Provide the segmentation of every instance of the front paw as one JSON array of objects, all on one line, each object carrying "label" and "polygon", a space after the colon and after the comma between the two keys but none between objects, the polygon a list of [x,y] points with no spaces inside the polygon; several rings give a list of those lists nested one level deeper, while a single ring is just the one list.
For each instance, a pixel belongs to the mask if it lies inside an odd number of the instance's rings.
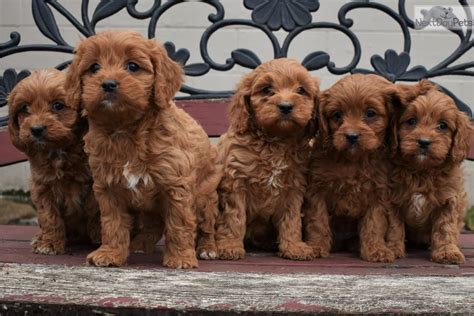
[{"label": "front paw", "polygon": [[307,243],[312,247],[313,253],[313,257],[316,258],[324,258],[329,257],[330,253],[330,245],[321,244],[317,243]]},{"label": "front paw", "polygon": [[192,254],[182,255],[169,255],[165,253],[165,255],[163,261],[163,266],[175,269],[184,269],[197,268],[198,266],[198,261],[194,252],[193,250]]},{"label": "front paw", "polygon": [[245,250],[243,246],[243,243],[238,241],[228,241],[222,240],[217,242],[217,246],[218,258],[222,260],[236,260],[241,259],[245,257]]},{"label": "front paw", "polygon": [[314,255],[313,248],[305,243],[303,242],[293,242],[295,243],[290,243],[284,246],[286,247],[280,247],[280,251],[278,254],[280,257],[293,260],[309,260],[313,259]]},{"label": "front paw", "polygon": [[433,250],[431,256],[432,261],[439,263],[446,264],[459,264],[464,263],[465,259],[464,255],[462,253],[456,245],[450,244]]},{"label": "front paw", "polygon": [[392,252],[394,254],[395,258],[404,258],[406,254],[404,242],[398,242],[396,243],[388,243],[388,247]]},{"label": "front paw", "polygon": [[197,253],[199,259],[206,260],[210,260],[217,259],[217,249],[215,243],[212,241],[202,241],[202,240],[198,242]]},{"label": "front paw", "polygon": [[42,234],[33,239],[31,243],[32,247],[32,251],[37,254],[53,255],[64,254],[65,252],[65,240],[59,237],[57,240],[45,238]]},{"label": "front paw", "polygon": [[372,246],[372,247],[361,250],[361,255],[362,259],[363,259],[370,262],[391,262],[395,261],[395,256],[393,252],[388,248],[384,246],[380,246],[376,247]]},{"label": "front paw", "polygon": [[86,260],[88,264],[100,267],[117,267],[121,266],[125,264],[128,256],[128,252],[125,253],[118,249],[114,249],[107,246],[101,246],[100,248],[94,251],[88,255]]}]

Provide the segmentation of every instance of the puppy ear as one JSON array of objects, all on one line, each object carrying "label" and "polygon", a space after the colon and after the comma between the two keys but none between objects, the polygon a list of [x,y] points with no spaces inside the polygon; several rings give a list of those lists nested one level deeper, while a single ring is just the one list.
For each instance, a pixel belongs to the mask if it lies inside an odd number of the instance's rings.
[{"label": "puppy ear", "polygon": [[316,91],[315,95],[313,99],[313,108],[311,116],[311,119],[308,125],[308,128],[307,135],[314,136],[317,132],[319,127],[318,120],[318,112],[320,104],[320,79],[316,77],[313,77],[315,90]]},{"label": "puppy ear", "polygon": [[326,105],[330,102],[330,89],[328,89],[320,93],[318,110],[317,111],[319,129],[319,133],[322,140],[324,145],[325,141],[329,136],[329,123],[324,114],[324,109]]},{"label": "puppy ear", "polygon": [[19,128],[18,117],[17,109],[14,109],[14,100],[16,96],[16,93],[15,88],[8,97],[7,101],[9,113],[8,111],[8,129],[10,136],[11,141],[14,146],[20,150],[24,151],[24,146],[23,146],[19,136]]},{"label": "puppy ear", "polygon": [[82,72],[80,69],[81,59],[81,55],[76,54],[72,62],[67,69],[65,84],[65,89],[67,93],[65,102],[71,107],[80,112],[81,106],[82,80]]},{"label": "puppy ear", "polygon": [[387,92],[387,95],[391,97],[391,100],[396,108],[399,105],[407,105],[420,96],[427,94],[431,90],[436,90],[437,86],[429,81],[424,79],[414,85],[400,84],[393,85],[390,87],[394,90]]},{"label": "puppy ear", "polygon": [[467,115],[463,111],[458,111],[456,119],[456,129],[453,136],[453,141],[451,147],[451,158],[453,162],[459,163],[463,161],[467,157],[469,150],[470,146],[470,142],[473,132],[472,125]]},{"label": "puppy ear", "polygon": [[249,113],[251,105],[250,106],[251,89],[254,77],[252,73],[243,78],[239,84],[235,93],[230,102],[229,112],[230,128],[235,132],[239,134],[245,133],[248,130],[249,126],[250,113]]},{"label": "puppy ear", "polygon": [[169,107],[171,100],[179,90],[184,81],[183,76],[183,68],[169,57],[166,50],[163,45],[154,39],[148,40],[150,48],[150,58],[154,68],[155,77],[154,88],[154,92],[155,104],[160,108],[164,108]]}]

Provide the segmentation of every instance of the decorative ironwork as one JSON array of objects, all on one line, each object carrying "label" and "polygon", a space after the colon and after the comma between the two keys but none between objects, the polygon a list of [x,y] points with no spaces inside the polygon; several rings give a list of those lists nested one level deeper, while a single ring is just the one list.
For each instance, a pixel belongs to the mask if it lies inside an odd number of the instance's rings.
[{"label": "decorative ironwork", "polygon": [[[338,31],[348,37],[354,49],[353,57],[347,65],[336,65],[327,52],[321,51],[310,52],[301,62],[309,70],[327,69],[331,74],[340,75],[350,73],[376,73],[392,81],[417,81],[423,78],[432,78],[448,75],[474,76],[474,61],[452,65],[474,46],[472,35],[472,26],[468,26],[464,29],[448,29],[460,39],[458,47],[447,57],[438,64],[428,69],[421,65],[410,65],[411,35],[426,25],[418,26],[407,16],[405,0],[399,0],[398,11],[380,2],[362,1],[349,2],[341,6],[338,13],[338,23],[323,21],[313,22],[314,13],[320,8],[320,0],[242,0],[243,6],[252,11],[250,19],[226,19],[224,5],[218,0],[200,0],[217,11],[208,15],[210,26],[204,30],[200,42],[200,54],[203,62],[188,64],[190,53],[186,48],[176,48],[172,42],[166,42],[165,46],[170,57],[183,65],[186,76],[205,76],[210,70],[225,71],[232,69],[236,64],[254,70],[261,62],[259,55],[248,49],[236,48],[230,54],[223,64],[214,60],[208,50],[209,41],[213,34],[228,26],[244,26],[260,30],[268,39],[272,45],[274,58],[287,57],[292,41],[305,31],[315,29],[330,29]],[[171,7],[189,2],[181,0],[156,0],[148,10],[140,11],[136,7],[139,0],[101,0],[89,18],[89,0],[82,0],[80,21],[56,0],[32,0],[32,12],[36,25],[43,35],[50,39],[54,44],[21,44],[21,35],[17,32],[12,32],[9,40],[0,44],[0,58],[28,51],[45,51],[73,53],[73,47],[63,39],[52,10],[64,17],[83,35],[88,37],[94,34],[98,22],[124,9],[134,19],[149,19],[148,30],[148,38],[154,38],[157,22]],[[357,68],[361,58],[361,46],[358,38],[351,29],[353,21],[346,17],[349,12],[361,8],[368,8],[382,12],[398,24],[403,35],[403,51],[397,52],[388,47],[384,57],[377,55],[371,57],[372,69]],[[6,105],[6,97],[17,82],[28,75],[28,71],[17,72],[9,69],[0,78],[0,107]],[[230,96],[233,91],[210,91],[184,85],[180,91],[190,96],[181,98],[213,98]],[[472,116],[472,112],[468,106],[449,91],[441,87],[447,93],[454,98],[459,108]],[[466,19],[472,20],[472,11],[466,0],[458,0],[465,12]],[[282,29],[287,32],[286,38],[281,43],[274,32]],[[67,68],[68,62],[55,66],[59,69]],[[0,118],[0,126],[6,124],[6,118]],[[425,12],[426,16],[436,14],[432,12]]]}]

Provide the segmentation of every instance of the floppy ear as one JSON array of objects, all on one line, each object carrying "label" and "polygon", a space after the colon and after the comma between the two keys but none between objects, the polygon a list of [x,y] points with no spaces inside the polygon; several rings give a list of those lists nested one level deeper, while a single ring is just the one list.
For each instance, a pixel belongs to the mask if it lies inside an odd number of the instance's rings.
[{"label": "floppy ear", "polygon": [[235,93],[230,102],[229,112],[230,128],[235,132],[240,134],[244,133],[248,130],[249,126],[250,113],[249,113],[251,105],[250,106],[251,89],[254,78],[254,75],[251,73],[243,78],[239,84]]},{"label": "floppy ear", "polygon": [[399,86],[394,84],[389,84],[391,85],[384,89],[384,93],[387,99],[387,105],[389,118],[388,123],[388,130],[386,136],[386,143],[388,144],[391,154],[394,155],[397,153],[399,143],[398,138],[398,123],[399,119],[406,107],[407,103],[402,102],[402,98],[403,90]]},{"label": "floppy ear", "polygon": [[326,118],[324,114],[324,109],[328,102],[330,102],[330,89],[328,89],[320,93],[319,101],[319,105],[317,110],[318,122],[320,136],[323,141],[322,143],[325,144],[325,140],[329,137],[329,123]]},{"label": "floppy ear", "polygon": [[473,129],[470,121],[467,115],[463,111],[458,111],[456,119],[456,129],[453,136],[453,141],[451,147],[451,158],[453,162],[459,163],[463,161],[467,157],[469,150],[470,146],[470,142],[472,135]]},{"label": "floppy ear", "polygon": [[65,89],[67,93],[65,102],[71,107],[79,111],[81,108],[82,79],[82,72],[80,69],[81,59],[82,55],[77,53],[77,50],[76,54],[72,62],[67,69],[65,84]]},{"label": "floppy ear", "polygon": [[8,108],[9,112],[8,113],[8,129],[10,136],[11,141],[14,146],[20,150],[24,151],[25,149],[19,137],[19,125],[16,111],[13,106],[15,97],[16,97],[16,92],[14,88],[7,100]]},{"label": "floppy ear", "polygon": [[183,76],[183,70],[181,66],[170,58],[169,57],[166,50],[163,45],[154,39],[148,40],[150,48],[150,56],[153,66],[155,75],[154,92],[155,103],[158,107],[163,108],[169,107],[169,103],[171,100],[179,90],[184,81]]},{"label": "floppy ear", "polygon": [[310,121],[307,128],[307,135],[314,136],[317,132],[319,127],[318,120],[318,111],[320,104],[320,79],[316,77],[313,77],[315,89],[316,93],[313,99],[313,108]]}]

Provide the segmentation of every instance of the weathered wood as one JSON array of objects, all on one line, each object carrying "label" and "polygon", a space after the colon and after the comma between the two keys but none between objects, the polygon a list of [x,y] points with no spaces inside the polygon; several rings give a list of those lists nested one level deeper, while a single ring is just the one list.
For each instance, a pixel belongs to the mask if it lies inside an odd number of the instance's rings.
[{"label": "weathered wood", "polygon": [[76,266],[72,267],[58,265],[0,264],[0,303],[6,304],[7,312],[14,301],[19,309],[46,304],[53,306],[67,305],[86,306],[91,310],[100,309],[119,311],[123,308],[133,308],[137,310],[208,312],[239,312],[256,313],[260,312],[305,313],[331,312],[344,313],[379,313],[383,312],[400,313],[466,313],[474,311],[474,277],[410,277],[397,275],[385,276],[324,275],[316,274],[276,274],[220,272],[201,273],[192,271],[119,269],[113,268],[108,269]]}]

